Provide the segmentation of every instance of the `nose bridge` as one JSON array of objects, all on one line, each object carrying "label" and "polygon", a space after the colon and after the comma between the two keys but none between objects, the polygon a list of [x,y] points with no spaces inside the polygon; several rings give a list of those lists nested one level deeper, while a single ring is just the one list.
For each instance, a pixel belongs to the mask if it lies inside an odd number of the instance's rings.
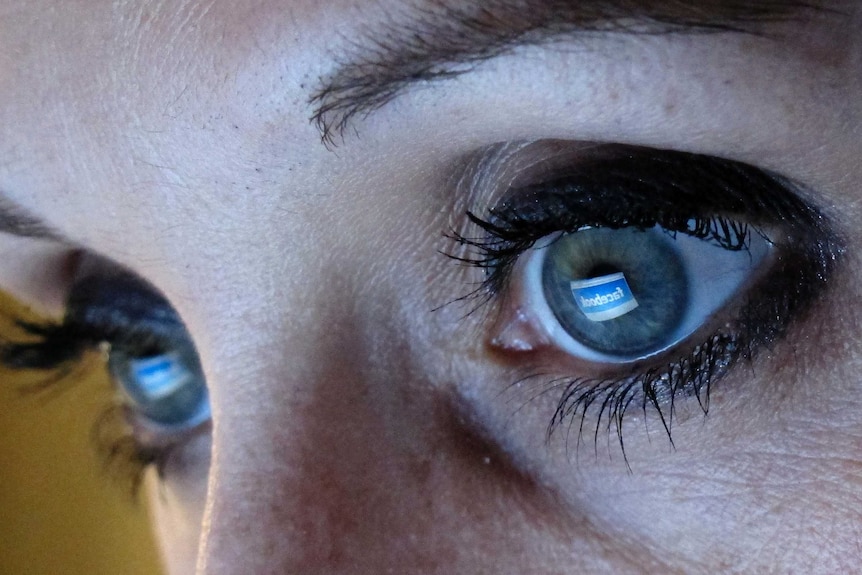
[{"label": "nose bridge", "polygon": [[313,287],[271,303],[242,318],[236,330],[257,330],[253,344],[245,350],[243,364],[249,366],[242,375],[231,369],[215,370],[213,452],[204,535],[198,564],[203,573],[308,573],[326,564],[337,572],[349,572],[343,562],[354,554],[349,547],[361,544],[364,535],[360,521],[384,498],[379,479],[387,474],[385,468],[393,459],[387,426],[380,409],[381,395],[385,395],[379,371],[370,366],[366,323],[358,315],[347,274],[337,272],[338,266],[326,265],[308,273],[301,283]]}]

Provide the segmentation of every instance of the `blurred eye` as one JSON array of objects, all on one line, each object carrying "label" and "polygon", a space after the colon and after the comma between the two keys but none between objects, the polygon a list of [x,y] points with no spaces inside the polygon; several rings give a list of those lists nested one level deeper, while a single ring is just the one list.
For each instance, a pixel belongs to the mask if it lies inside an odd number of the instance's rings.
[{"label": "blurred eye", "polygon": [[188,432],[196,430],[210,420],[210,409],[207,388],[195,347],[183,323],[169,302],[153,288],[132,274],[101,263],[76,282],[69,299],[65,325],[76,330],[88,340],[108,346],[108,369],[117,387],[119,400],[134,432],[141,434],[135,438],[151,458],[156,455],[151,451],[172,447],[183,441]]},{"label": "blurred eye", "polygon": [[709,322],[725,303],[751,279],[769,253],[769,243],[757,233],[744,238],[732,238],[732,243],[745,248],[733,250],[680,233],[671,234],[659,226],[644,230],[633,228],[616,229],[588,228],[558,236],[545,248],[531,250],[524,269],[526,290],[541,296],[533,299],[537,315],[546,325],[547,330],[558,334],[558,345],[572,355],[591,361],[613,363],[639,360],[662,352],[676,345]]},{"label": "blurred eye", "polygon": [[154,463],[161,471],[170,455],[194,436],[208,431],[211,414],[207,388],[195,347],[184,324],[170,303],[154,288],[133,274],[99,258],[83,255],[67,299],[65,316],[60,324],[23,325],[39,341],[3,346],[1,359],[8,366],[20,369],[55,369],[76,361],[85,351],[100,348],[108,351],[107,368],[117,390],[117,401],[96,424],[94,435],[105,457],[112,462],[115,458],[135,489],[139,483],[144,467]]}]

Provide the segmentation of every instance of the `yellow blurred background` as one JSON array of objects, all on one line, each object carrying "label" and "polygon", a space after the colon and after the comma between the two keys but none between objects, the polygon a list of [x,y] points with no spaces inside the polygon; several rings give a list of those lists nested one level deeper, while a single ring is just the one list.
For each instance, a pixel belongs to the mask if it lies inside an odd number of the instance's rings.
[{"label": "yellow blurred background", "polygon": [[[109,476],[92,443],[90,433],[96,419],[111,402],[112,390],[101,360],[94,354],[73,377],[45,391],[25,392],[26,387],[44,379],[44,374],[24,374],[0,370],[0,575],[152,575],[160,573],[157,553],[150,535],[145,502],[142,496],[132,497],[128,489]],[[13,318],[35,318],[0,292],[0,337],[15,336]]]}]

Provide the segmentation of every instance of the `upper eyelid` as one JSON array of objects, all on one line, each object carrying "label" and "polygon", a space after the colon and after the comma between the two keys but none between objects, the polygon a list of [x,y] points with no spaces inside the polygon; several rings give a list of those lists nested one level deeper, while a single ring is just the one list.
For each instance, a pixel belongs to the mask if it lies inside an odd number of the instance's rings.
[{"label": "upper eyelid", "polygon": [[[552,179],[560,179],[598,158],[616,161],[613,157],[631,151],[637,154],[662,154],[705,158],[710,162],[740,166],[766,180],[777,181],[793,191],[793,195],[802,203],[817,210],[808,219],[821,221],[831,202],[813,186],[771,170],[758,167],[756,159],[736,158],[725,158],[720,155],[687,152],[683,150],[666,150],[623,143],[545,139],[498,142],[470,152],[459,160],[458,178],[453,187],[456,203],[453,207],[452,225],[457,223],[465,212],[473,212],[482,215],[487,208],[503,203],[505,197],[522,188],[539,185]],[[845,235],[839,225],[842,220],[829,217],[829,228],[833,240],[840,244]],[[738,200],[748,204],[745,194],[737,192]],[[763,213],[767,220],[772,220],[768,213]]]},{"label": "upper eyelid", "polygon": [[481,213],[485,207],[499,204],[508,192],[523,183],[533,183],[543,178],[543,174],[559,173],[563,169],[576,163],[581,155],[607,145],[597,142],[576,142],[565,140],[520,140],[495,143],[469,152],[458,160],[457,180],[452,184],[454,203],[449,226],[456,228],[464,213],[469,211]]},{"label": "upper eyelid", "polygon": [[[606,144],[580,147],[572,164],[551,170],[548,178],[509,190],[510,195],[523,195],[526,190],[556,190],[570,181],[583,190],[580,194],[596,195],[608,186],[617,186],[616,194],[626,194],[635,200],[649,203],[666,202],[671,207],[682,201],[688,211],[725,215],[744,214],[747,222],[761,226],[768,226],[779,222],[801,233],[816,231],[835,243],[839,243],[834,222],[827,221],[819,207],[820,202],[815,191],[782,175],[747,163],[711,155],[620,144]],[[585,197],[587,205],[594,200]]]},{"label": "upper eyelid", "polygon": [[[745,215],[744,220],[764,230],[780,225],[775,241],[794,243],[820,253],[811,256],[833,261],[844,251],[843,235],[810,201],[815,192],[781,176],[744,163],[707,155],[626,145],[542,140],[523,144],[501,144],[489,147],[466,163],[468,177],[462,178],[455,215],[467,213],[469,222],[457,219],[451,234],[463,247],[450,255],[476,263],[469,250],[487,246],[488,226],[514,225],[513,231],[521,240],[521,244],[512,246],[513,253],[531,246],[532,242],[552,232],[571,231],[583,225],[608,225],[608,202],[619,202],[623,198],[616,193],[630,193],[632,201],[643,203],[647,211],[655,211],[655,201],[664,201],[671,210],[680,211],[679,225],[681,230],[693,215]],[[498,219],[508,213],[523,219],[520,209],[508,210],[509,201],[520,202],[530,209],[547,209],[546,204],[523,194],[525,190],[532,194],[552,193],[569,206],[573,219],[568,230],[560,229],[559,218],[551,218],[551,228],[545,229],[529,220],[506,222]],[[604,221],[595,222],[590,219],[604,186],[613,184],[621,189],[603,200]],[[495,232],[490,234],[498,244],[491,251],[498,255],[506,240]],[[622,213],[615,225],[638,225],[626,220],[630,214]],[[675,163],[685,166],[686,173],[674,175]],[[535,214],[535,222],[548,222],[548,215]],[[575,185],[570,192],[561,191],[560,185]],[[680,201],[686,202],[686,209],[677,209]],[[543,158],[544,150],[550,150],[549,156]]]},{"label": "upper eyelid", "polygon": [[51,370],[77,361],[83,353],[104,343],[114,344],[150,352],[170,347],[176,341],[184,339],[185,327],[177,312],[159,291],[137,275],[116,264],[98,256],[75,251],[75,263],[65,298],[64,313],[61,320],[41,320],[37,322],[19,322],[24,331],[38,340],[21,342],[0,342],[0,362],[14,368]]}]

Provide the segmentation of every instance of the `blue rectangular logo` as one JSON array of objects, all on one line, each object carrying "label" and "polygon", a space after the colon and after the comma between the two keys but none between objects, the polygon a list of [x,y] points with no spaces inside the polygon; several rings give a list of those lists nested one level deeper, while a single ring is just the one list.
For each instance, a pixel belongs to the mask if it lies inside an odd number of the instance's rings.
[{"label": "blue rectangular logo", "polygon": [[570,281],[570,286],[577,305],[587,318],[596,322],[608,321],[622,316],[637,308],[638,304],[627,282],[623,273],[615,273],[605,276],[583,280]]},{"label": "blue rectangular logo", "polygon": [[166,397],[174,392],[186,383],[191,374],[185,369],[176,354],[167,354],[132,360],[130,365],[131,373],[136,379],[135,383],[152,399],[158,399]]}]

